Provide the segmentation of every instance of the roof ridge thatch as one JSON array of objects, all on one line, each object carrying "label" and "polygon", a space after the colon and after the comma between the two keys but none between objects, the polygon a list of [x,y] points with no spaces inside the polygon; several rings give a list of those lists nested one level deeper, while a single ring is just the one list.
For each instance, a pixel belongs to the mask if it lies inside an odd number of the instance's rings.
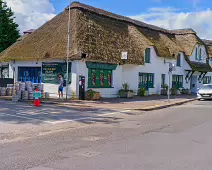
[{"label": "roof ridge thatch", "polygon": [[[170,30],[159,27],[149,24],[137,20],[131,19],[131,18],[120,15],[98,8],[88,5],[81,3],[77,1],[75,1],[71,3],[71,9],[75,9],[78,8],[86,10],[97,14],[100,15],[121,21],[128,22],[137,26],[147,28],[156,31],[164,32],[165,33],[178,35],[191,34],[196,34],[196,32],[192,29],[190,28],[186,29],[182,29]],[[70,9],[69,8],[69,6],[64,9],[66,10]]]},{"label": "roof ridge thatch", "polygon": [[208,53],[211,59],[212,57],[212,40],[204,39],[202,39],[202,40],[206,46],[207,48]]}]

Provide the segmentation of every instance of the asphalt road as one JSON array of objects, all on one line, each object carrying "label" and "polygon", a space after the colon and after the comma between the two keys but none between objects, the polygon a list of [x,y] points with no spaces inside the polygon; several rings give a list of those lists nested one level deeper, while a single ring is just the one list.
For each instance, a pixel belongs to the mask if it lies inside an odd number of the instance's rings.
[{"label": "asphalt road", "polygon": [[89,125],[92,122],[105,121],[103,120],[105,116],[119,114],[124,112],[125,113],[130,112],[126,110],[124,111],[109,109],[102,109],[87,107],[74,107],[72,106],[68,107],[52,105],[41,105],[41,107],[35,107],[31,104],[27,103],[15,103],[8,101],[0,100],[0,143],[11,142],[11,140],[17,140],[31,137],[38,136],[42,133],[53,132],[64,129],[71,128],[75,128],[81,126]]},{"label": "asphalt road", "polygon": [[32,137],[7,143],[0,144],[0,169],[5,170],[22,170],[26,169],[33,170],[42,170],[59,169],[64,170],[68,169],[75,170],[83,170],[87,169],[96,170],[135,170],[139,169],[144,170],[212,170],[212,153],[211,149],[212,137],[212,101],[198,101],[186,105],[155,111],[136,114],[125,113],[105,116],[101,121],[91,122],[85,125],[70,129],[65,129],[48,134]]}]

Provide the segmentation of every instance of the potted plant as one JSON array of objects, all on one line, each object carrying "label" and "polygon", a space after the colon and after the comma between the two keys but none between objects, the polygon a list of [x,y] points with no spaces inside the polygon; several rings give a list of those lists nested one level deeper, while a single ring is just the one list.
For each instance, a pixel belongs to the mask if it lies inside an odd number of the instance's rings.
[{"label": "potted plant", "polygon": [[91,89],[90,88],[87,92],[86,90],[86,99],[89,100],[100,100],[101,97],[100,92],[97,92]]},{"label": "potted plant", "polygon": [[146,96],[146,89],[142,87],[138,89],[137,95],[140,96]]},{"label": "potted plant", "polygon": [[177,88],[175,86],[171,88],[171,95],[177,95]]},{"label": "potted plant", "polygon": [[191,90],[187,88],[188,89],[183,88],[181,92],[182,94],[187,95],[191,94]]},{"label": "potted plant", "polygon": [[168,85],[166,84],[164,85],[162,85],[161,91],[161,95],[167,95],[168,93]]},{"label": "potted plant", "polygon": [[129,88],[129,84],[125,83],[123,84],[122,85],[122,90],[121,88],[118,92],[118,95],[122,98],[132,98],[133,96],[133,90],[130,90]]}]

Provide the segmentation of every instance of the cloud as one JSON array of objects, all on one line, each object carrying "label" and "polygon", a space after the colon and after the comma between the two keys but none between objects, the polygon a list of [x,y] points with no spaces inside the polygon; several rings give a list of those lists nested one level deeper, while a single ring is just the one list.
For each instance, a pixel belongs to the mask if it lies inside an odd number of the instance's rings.
[{"label": "cloud", "polygon": [[9,7],[11,7],[15,15],[15,20],[19,25],[20,33],[29,29],[36,29],[38,28],[46,22],[51,19],[55,16],[54,11],[55,13],[55,10],[52,3],[51,4],[50,0],[5,0],[5,1]]},{"label": "cloud", "polygon": [[180,9],[168,8],[150,8],[147,13],[145,13],[135,16],[131,16],[131,18],[138,20],[167,29],[177,29],[190,28],[194,29],[201,38],[210,39],[212,39],[212,24],[211,20],[212,16],[212,10],[210,9],[194,12],[182,12],[178,10]]}]

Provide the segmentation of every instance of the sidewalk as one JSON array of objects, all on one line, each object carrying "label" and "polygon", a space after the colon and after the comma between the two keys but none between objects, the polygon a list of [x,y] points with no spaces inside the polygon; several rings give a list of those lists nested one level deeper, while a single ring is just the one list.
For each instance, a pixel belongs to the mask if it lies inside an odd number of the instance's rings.
[{"label": "sidewalk", "polygon": [[170,100],[168,103],[167,96],[157,96],[139,97],[135,97],[131,99],[118,98],[108,99],[103,99],[100,101],[89,101],[69,100],[68,101],[64,100],[52,99],[48,101],[43,101],[43,103],[48,104],[55,104],[60,106],[73,107],[87,107],[100,108],[105,109],[105,108],[109,109],[126,110],[139,110],[146,111],[155,110],[172,106],[179,105],[190,102],[196,100],[196,96],[188,95],[182,95],[178,96],[172,96],[171,95]]}]

